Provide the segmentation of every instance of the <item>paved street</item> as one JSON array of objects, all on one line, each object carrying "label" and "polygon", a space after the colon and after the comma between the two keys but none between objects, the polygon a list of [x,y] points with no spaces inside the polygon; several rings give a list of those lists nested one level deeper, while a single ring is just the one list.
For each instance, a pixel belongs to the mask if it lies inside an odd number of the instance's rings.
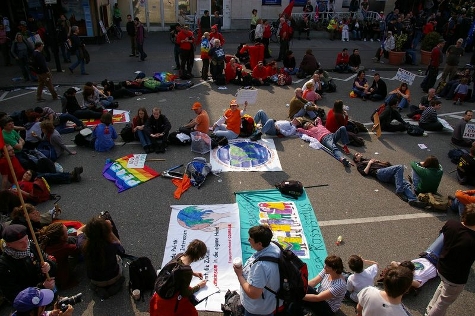
[{"label": "paved street", "polygon": [[[324,152],[310,148],[308,144],[297,138],[274,138],[283,172],[237,172],[221,173],[219,177],[209,176],[201,189],[191,188],[178,201],[173,198],[175,187],[169,179],[157,178],[119,194],[114,185],[103,178],[101,172],[106,158],[118,158],[131,153],[142,153],[139,143],[122,144],[119,136],[118,145],[110,153],[99,153],[83,148],[76,148],[78,155],[62,157],[59,161],[67,171],[78,165],[84,166],[83,182],[52,187],[52,192],[61,195],[62,218],[86,222],[93,216],[104,210],[110,211],[118,226],[122,242],[127,252],[137,256],[149,256],[157,269],[162,261],[169,220],[170,204],[222,204],[235,202],[234,192],[272,188],[274,184],[286,179],[298,179],[305,185],[329,184],[325,187],[311,188],[307,191],[323,234],[328,253],[339,255],[347,268],[347,258],[354,253],[365,258],[378,261],[382,270],[391,260],[403,261],[416,258],[437,236],[439,230],[448,218],[457,218],[455,214],[430,213],[410,207],[394,194],[394,187],[383,185],[371,178],[363,178],[354,167],[347,169]],[[73,75],[67,72],[53,74],[53,81],[61,94],[70,86],[81,87],[87,80],[99,83],[106,78],[115,82],[134,78],[136,70],[151,75],[155,72],[173,71],[173,46],[166,33],[149,33],[143,49],[149,55],[145,63],[129,56],[129,42],[127,38],[107,44],[87,46],[91,56],[91,63],[85,67],[90,76],[80,76],[78,68]],[[365,139],[366,147],[349,147],[352,152],[358,150],[365,155],[407,166],[414,160],[422,161],[429,155],[437,156],[444,169],[444,175],[438,191],[445,196],[460,188],[453,172],[456,166],[448,160],[447,153],[453,147],[450,143],[450,133],[430,133],[425,137],[412,137],[404,133],[384,134],[379,140],[372,133],[358,135]],[[177,90],[118,100],[122,110],[129,110],[132,117],[140,106],[150,109],[158,105],[176,129],[195,115],[190,106],[196,101],[201,102],[214,122],[220,117],[237,91],[237,86],[230,85],[223,91],[215,85],[195,78],[193,87],[187,90]],[[377,42],[353,42],[329,41],[325,33],[311,32],[312,41],[293,41],[291,47],[299,63],[306,49],[311,47],[319,62],[327,69],[333,68],[337,53],[345,46],[351,51],[359,47],[368,80],[372,82],[372,73],[379,72],[391,91],[400,84],[395,79],[397,67],[386,64],[374,64],[371,60],[378,46]],[[79,286],[60,294],[72,295],[82,291],[84,301],[75,306],[75,315],[147,315],[148,303],[133,303],[126,290],[103,302],[89,290],[85,272],[80,268],[82,279]],[[1,68],[0,87],[0,111],[10,112],[36,106],[34,90],[25,89],[28,85],[10,80],[20,76],[17,66]],[[333,74],[337,84],[337,92],[325,95],[319,104],[328,111],[336,99],[342,99],[349,108],[349,117],[370,126],[370,116],[380,103],[349,98],[354,74]],[[272,86],[259,89],[258,104],[248,107],[248,114],[253,115],[262,108],[275,119],[285,119],[294,89],[303,85],[303,81],[294,78],[294,84],[284,87]],[[149,162],[149,166],[158,172],[189,161],[195,156],[188,147],[170,147],[164,155],[150,154],[155,158],[166,158],[165,162]],[[448,315],[475,315],[475,274],[471,273],[467,286],[457,301],[450,307]],[[407,297],[403,301],[414,316],[422,315],[438,284],[437,279],[427,282],[416,297]],[[459,120],[466,109],[473,109],[473,103],[466,103],[462,106],[443,100],[440,116],[453,125]],[[226,40],[225,49],[227,53],[235,53],[237,45],[249,39],[245,31],[223,33]],[[411,104],[418,104],[423,94],[419,87],[422,77],[418,75],[411,89]],[[344,303],[338,315],[354,315],[354,306]],[[62,106],[47,95],[48,101],[39,105],[52,107],[59,112]],[[70,146],[74,146],[72,134],[62,136]],[[272,56],[277,57],[279,44],[271,44]],[[339,235],[343,235],[344,243],[338,247],[335,243]],[[417,74],[421,66],[411,66],[406,69]],[[9,315],[10,309],[4,306],[0,311],[0,315]],[[51,203],[45,203],[38,208],[44,211],[51,207]],[[462,58],[463,65],[471,59],[469,54]],[[118,123],[115,127],[118,132],[124,125]],[[424,144],[428,149],[422,150],[417,144]],[[200,311],[200,315],[219,315]]]}]

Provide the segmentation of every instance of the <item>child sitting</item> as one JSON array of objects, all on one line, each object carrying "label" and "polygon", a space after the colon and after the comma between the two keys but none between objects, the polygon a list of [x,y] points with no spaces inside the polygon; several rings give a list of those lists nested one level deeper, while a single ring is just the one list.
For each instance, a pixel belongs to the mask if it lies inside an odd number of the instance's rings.
[{"label": "child sitting", "polygon": [[454,99],[452,100],[456,101],[452,104],[456,105],[457,103],[458,102],[461,106],[463,102],[468,93],[469,88],[468,83],[468,78],[462,78],[460,82],[457,86],[454,92],[455,94]]},{"label": "child sitting", "polygon": [[[365,287],[374,285],[374,279],[378,273],[378,266],[377,262],[363,259],[357,255],[351,255],[348,261],[349,268],[355,273],[348,277],[347,284],[347,290],[346,297],[357,303],[358,303],[358,293]],[[363,263],[370,264],[372,265],[363,270]]]},{"label": "child sitting", "polygon": [[100,118],[101,123],[97,125],[93,132],[93,137],[95,138],[95,142],[94,146],[96,151],[103,152],[111,150],[115,145],[114,141],[117,137],[117,134],[112,124],[112,116],[110,112],[106,112],[102,114],[101,119]]}]

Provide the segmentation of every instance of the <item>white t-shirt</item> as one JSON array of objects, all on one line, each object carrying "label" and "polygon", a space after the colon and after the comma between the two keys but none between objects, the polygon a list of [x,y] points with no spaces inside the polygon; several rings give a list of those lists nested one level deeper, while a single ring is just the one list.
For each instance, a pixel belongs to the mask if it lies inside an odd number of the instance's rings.
[{"label": "white t-shirt", "polygon": [[357,295],[363,288],[374,285],[374,279],[378,273],[378,264],[373,264],[365,269],[360,273],[355,273],[349,276],[347,283],[347,291],[351,292],[350,297],[354,302],[358,302],[358,298]]},{"label": "white t-shirt", "polygon": [[410,261],[413,262],[415,266],[414,277],[413,279],[419,282],[421,287],[424,284],[429,280],[436,277],[437,275],[437,270],[435,266],[425,258],[418,258]]},{"label": "white t-shirt", "polygon": [[363,307],[362,316],[406,316],[410,315],[404,307],[402,303],[395,305],[388,302],[381,296],[380,290],[372,286],[362,289],[358,295],[359,303]]}]

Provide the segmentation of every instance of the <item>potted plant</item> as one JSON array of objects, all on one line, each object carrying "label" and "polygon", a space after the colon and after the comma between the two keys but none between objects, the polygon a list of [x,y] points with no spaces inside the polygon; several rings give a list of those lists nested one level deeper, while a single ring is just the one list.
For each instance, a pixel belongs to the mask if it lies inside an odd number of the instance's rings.
[{"label": "potted plant", "polygon": [[421,43],[421,64],[428,65],[429,65],[430,61],[430,57],[432,49],[439,43],[439,40],[443,37],[437,32],[431,32],[427,34],[426,34],[423,39]]},{"label": "potted plant", "polygon": [[407,33],[403,33],[399,35],[394,35],[395,45],[395,46],[394,50],[390,51],[389,52],[389,64],[394,65],[400,65],[404,62],[405,58],[405,51],[403,51],[403,47],[408,38]]}]

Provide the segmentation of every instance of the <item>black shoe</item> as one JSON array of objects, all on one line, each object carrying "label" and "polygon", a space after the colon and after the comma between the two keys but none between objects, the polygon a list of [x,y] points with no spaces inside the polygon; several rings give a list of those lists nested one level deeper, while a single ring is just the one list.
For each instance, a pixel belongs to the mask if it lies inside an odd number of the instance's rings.
[{"label": "black shoe", "polygon": [[[403,192],[397,192],[396,194],[402,201],[407,202],[408,202],[408,198],[406,196]],[[411,202],[413,202],[412,200]]]},{"label": "black shoe", "polygon": [[129,57],[135,57],[135,54],[130,54]]},{"label": "black shoe", "polygon": [[75,73],[72,71],[74,70],[68,67],[69,70],[71,74]]},{"label": "black shoe", "polygon": [[80,175],[83,171],[83,167],[75,167],[73,171],[71,173],[71,181],[74,182],[79,182],[81,181],[81,177]]},{"label": "black shoe", "polygon": [[410,206],[422,209],[430,209],[430,206],[426,203],[425,203],[417,200],[408,201]]},{"label": "black shoe", "polygon": [[349,163],[348,159],[344,158],[341,160],[341,163],[346,167],[344,168],[349,167],[350,167],[350,161]]},{"label": "black shoe", "polygon": [[251,142],[252,141],[256,141],[260,140],[262,136],[262,132],[259,132],[254,135],[250,137]]}]

